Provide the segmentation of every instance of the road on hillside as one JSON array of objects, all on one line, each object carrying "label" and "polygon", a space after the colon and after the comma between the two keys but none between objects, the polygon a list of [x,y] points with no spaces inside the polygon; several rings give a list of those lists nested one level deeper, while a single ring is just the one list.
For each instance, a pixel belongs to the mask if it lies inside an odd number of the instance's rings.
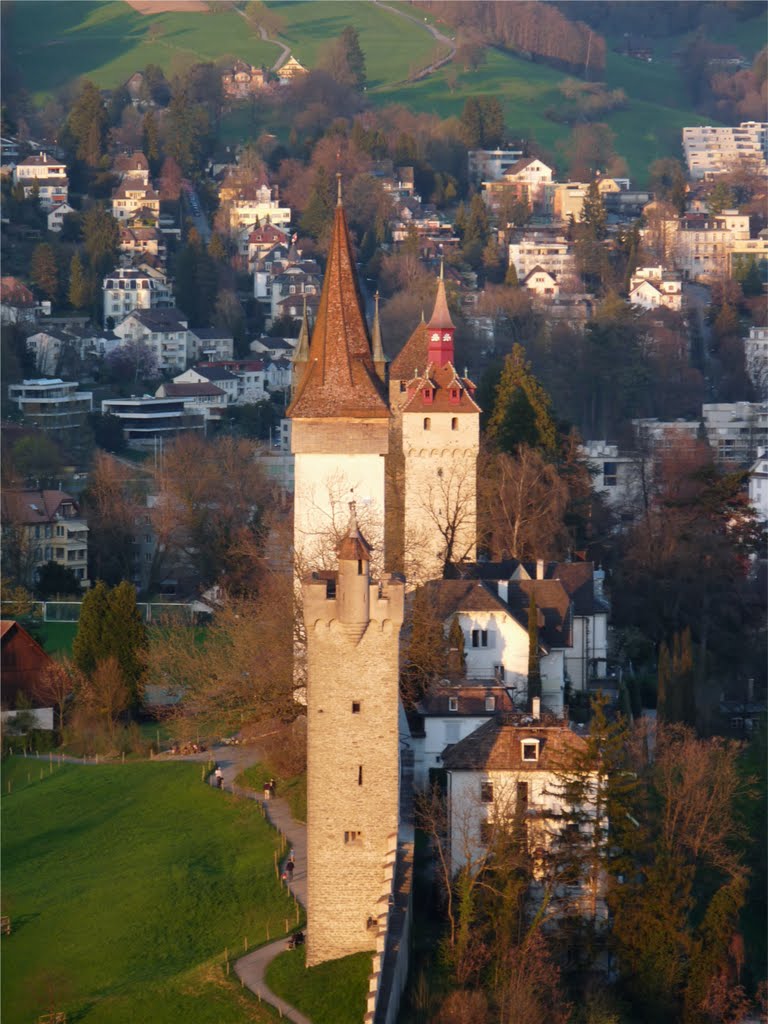
[{"label": "road on hillside", "polygon": [[196,192],[192,184],[185,180],[182,183],[183,197],[188,219],[191,219],[204,244],[207,244],[211,236],[211,230],[208,221]]},{"label": "road on hillside", "polygon": [[375,5],[387,10],[413,23],[433,36],[436,42],[449,47],[449,53],[433,63],[419,70],[410,80],[414,81],[425,77],[452,60],[456,52],[456,47],[453,39],[445,35],[425,19],[421,19],[389,5],[381,0],[371,0]]}]

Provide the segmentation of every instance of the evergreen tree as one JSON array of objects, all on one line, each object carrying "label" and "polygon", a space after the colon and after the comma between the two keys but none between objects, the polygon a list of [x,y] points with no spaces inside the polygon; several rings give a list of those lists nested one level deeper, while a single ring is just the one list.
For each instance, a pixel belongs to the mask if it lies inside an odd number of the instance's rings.
[{"label": "evergreen tree", "polygon": [[104,624],[109,610],[107,586],[99,580],[84,596],[77,631],[72,646],[72,659],[77,668],[86,675],[90,675],[95,669],[98,662],[108,656],[108,644],[104,630]]},{"label": "evergreen tree", "polygon": [[668,703],[671,683],[671,662],[669,650],[664,641],[659,648],[657,672],[657,718],[666,720],[669,713]]},{"label": "evergreen tree", "polygon": [[150,165],[151,170],[156,173],[160,157],[160,147],[159,132],[156,119],[153,110],[148,110],[144,117],[142,127],[142,145],[143,151]]},{"label": "evergreen tree", "polygon": [[515,264],[510,261],[504,280],[504,284],[511,287],[519,287],[519,280]]},{"label": "evergreen tree", "polygon": [[72,257],[70,265],[70,276],[68,294],[69,303],[78,310],[87,308],[91,301],[91,291],[88,278],[84,270],[79,250],[76,250]]},{"label": "evergreen tree", "polygon": [[540,667],[538,611],[533,591],[530,596],[528,612],[528,635],[529,641],[527,685],[529,707],[533,698],[541,698],[542,686]]},{"label": "evergreen tree", "polygon": [[551,412],[551,402],[547,394],[530,371],[530,364],[525,357],[525,351],[521,345],[515,344],[511,353],[506,359],[497,388],[492,413],[488,421],[487,434],[490,441],[500,450],[513,453],[521,443],[554,454],[557,450],[557,428]]},{"label": "evergreen tree", "polygon": [[83,237],[84,247],[93,271],[97,276],[101,276],[113,269],[117,262],[120,231],[118,222],[107,210],[99,206],[94,206],[86,212],[83,218]]},{"label": "evergreen tree", "polygon": [[141,699],[141,684],[144,672],[142,653],[147,644],[146,629],[136,602],[136,591],[132,584],[124,580],[107,593],[107,607],[103,624],[103,631],[107,656],[115,657],[130,693],[130,703],[133,708],[138,707]]},{"label": "evergreen tree", "polygon": [[449,658],[449,668],[451,672],[462,677],[466,674],[466,658],[464,634],[459,620],[458,615],[454,615],[450,626],[448,638]]},{"label": "evergreen tree", "polygon": [[601,241],[607,236],[607,217],[604,202],[596,181],[592,181],[589,186],[583,201],[581,221],[589,238],[595,241]]},{"label": "evergreen tree", "polygon": [[733,208],[735,199],[732,191],[726,182],[722,181],[717,181],[712,188],[707,200],[707,208],[710,215],[715,216],[721,214],[724,210]]},{"label": "evergreen tree", "polygon": [[32,281],[48,299],[55,303],[58,295],[59,287],[58,267],[53,247],[47,243],[41,243],[34,248],[30,264],[30,277]]},{"label": "evergreen tree", "polygon": [[299,223],[300,232],[318,240],[332,222],[335,200],[333,185],[326,169],[321,165],[317,169],[306,207]]},{"label": "evergreen tree", "polygon": [[344,76],[341,80],[346,84],[350,84],[358,89],[362,89],[366,82],[366,74],[365,57],[360,45],[359,34],[353,26],[347,26],[339,37],[337,53],[339,60],[339,65],[344,67]]},{"label": "evergreen tree", "polygon": [[76,158],[93,167],[97,166],[104,152],[104,145],[107,123],[107,117],[99,89],[88,79],[84,84],[71,109],[67,122],[65,135],[72,140]]}]

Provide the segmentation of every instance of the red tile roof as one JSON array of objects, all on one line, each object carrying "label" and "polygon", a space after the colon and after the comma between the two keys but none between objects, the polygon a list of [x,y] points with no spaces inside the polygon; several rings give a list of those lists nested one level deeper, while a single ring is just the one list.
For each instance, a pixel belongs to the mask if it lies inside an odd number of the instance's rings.
[{"label": "red tile roof", "polygon": [[[533,722],[529,725],[507,725],[495,717],[481,726],[444,753],[442,759],[444,767],[450,770],[527,771],[548,771],[562,769],[576,753],[584,751],[586,746],[585,740],[573,732],[564,724],[558,727],[546,727]],[[539,740],[539,754],[537,761],[523,761],[521,740],[534,739]]]},{"label": "red tile roof", "polygon": [[403,411],[423,413],[436,412],[450,412],[454,414],[478,414],[480,410],[473,397],[475,388],[469,380],[459,377],[451,362],[441,366],[429,365],[424,376],[411,379],[406,385],[408,397],[403,405]]},{"label": "red tile roof", "polygon": [[290,418],[385,418],[389,415],[372,359],[371,345],[361,299],[348,227],[343,207],[339,204],[336,208],[333,232],[321,297],[311,343],[309,360],[287,414]]},{"label": "red tile roof", "polygon": [[407,380],[424,371],[428,362],[429,334],[427,324],[422,320],[413,332],[400,352],[390,364],[390,380]]}]

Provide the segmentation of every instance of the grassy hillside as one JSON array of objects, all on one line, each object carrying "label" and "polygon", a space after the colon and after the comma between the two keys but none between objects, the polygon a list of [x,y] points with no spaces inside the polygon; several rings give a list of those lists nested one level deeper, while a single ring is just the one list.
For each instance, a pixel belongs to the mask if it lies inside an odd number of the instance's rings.
[{"label": "grassy hillside", "polygon": [[45,762],[13,758],[3,766],[3,913],[11,914],[13,933],[3,939],[2,976],[2,1018],[5,1024],[29,1022],[48,1009],[51,994],[70,1019],[95,1024],[131,1024],[136,1021],[230,1024],[273,1019],[227,981],[221,968],[225,947],[235,953],[265,940],[267,924],[273,938],[283,932],[285,918],[295,921],[293,903],[276,884],[272,857],[278,841],[252,803],[239,802],[200,783],[200,765],[168,763],[56,767],[51,775]]},{"label": "grassy hillside", "polygon": [[[34,101],[86,74],[103,87],[113,87],[150,61],[162,65],[168,76],[196,61],[238,56],[257,63],[271,64],[277,56],[276,46],[262,41],[235,9],[225,9],[211,13],[179,12],[143,16],[121,0],[82,0],[76,4],[61,1],[19,0],[4,5],[6,60],[12,61]],[[369,99],[375,104],[402,103],[415,110],[447,116],[459,114],[468,96],[486,94],[500,97],[511,135],[532,137],[554,152],[571,129],[545,119],[543,110],[562,101],[558,89],[563,73],[498,50],[487,50],[485,64],[475,72],[460,71],[454,92],[449,91],[444,70],[416,83],[404,83],[413,70],[430,62],[436,55],[436,42],[423,28],[376,4],[357,0],[267,0],[283,24],[281,38],[307,67],[315,66],[324,47],[350,23],[357,28],[366,57]],[[685,44],[684,36],[660,40],[651,63],[620,56],[609,48],[605,78],[610,88],[623,87],[629,98],[629,109],[608,115],[607,122],[617,134],[616,150],[626,159],[636,183],[643,184],[648,164],[660,156],[680,156],[680,128],[708,120],[690,112],[688,97],[672,54]],[[265,126],[285,136],[285,124],[253,125],[253,111],[234,110],[224,129],[227,142],[245,139]],[[751,54],[764,38],[762,17],[731,24],[726,41],[736,43]],[[418,9],[396,0],[394,6],[419,17]]]}]

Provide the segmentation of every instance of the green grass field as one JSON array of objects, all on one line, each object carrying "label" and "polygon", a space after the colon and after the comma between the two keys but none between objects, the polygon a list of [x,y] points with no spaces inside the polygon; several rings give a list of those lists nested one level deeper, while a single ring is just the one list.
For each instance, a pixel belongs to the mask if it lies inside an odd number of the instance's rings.
[{"label": "green grass field", "polygon": [[370,954],[360,953],[308,969],[305,966],[305,948],[301,947],[280,955],[267,968],[266,979],[270,989],[291,1003],[308,1016],[314,1024],[358,1024],[364,1017],[367,988],[372,963]]},{"label": "green grass field", "polygon": [[276,882],[272,859],[280,841],[251,802],[240,801],[202,785],[200,765],[148,763],[89,767],[66,765],[50,770],[46,762],[12,758],[3,765],[3,875],[2,910],[12,918],[13,934],[3,938],[2,977],[2,1017],[4,1024],[25,1024],[50,1009],[51,999],[69,1020],[94,1024],[131,1024],[135,1022],[217,1024],[273,1020],[272,1015],[225,978],[223,967],[225,948],[235,957],[248,947],[284,933],[285,919],[295,923],[294,904]]},{"label": "green grass field", "polygon": [[255,764],[248,768],[239,775],[236,781],[237,785],[249,787],[261,793],[265,779],[275,777],[278,784],[278,795],[287,800],[293,819],[305,823],[307,819],[307,804],[306,771],[300,775],[287,778],[282,777],[269,766],[261,764]]}]

